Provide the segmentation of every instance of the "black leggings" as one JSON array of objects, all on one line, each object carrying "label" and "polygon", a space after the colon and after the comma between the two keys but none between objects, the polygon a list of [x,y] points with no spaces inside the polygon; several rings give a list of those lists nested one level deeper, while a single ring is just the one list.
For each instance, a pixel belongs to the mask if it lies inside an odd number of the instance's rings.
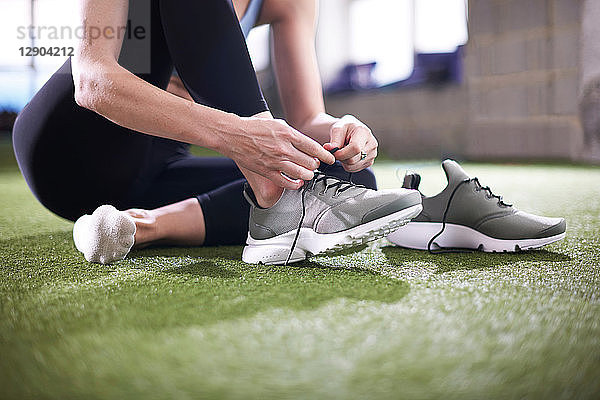
[{"label": "black leggings", "polygon": [[[233,161],[225,158],[204,158],[192,156],[184,143],[143,134],[120,126],[89,110],[79,107],[74,100],[74,87],[70,58],[50,79],[21,112],[13,128],[13,144],[20,168],[32,192],[43,205],[61,217],[72,220],[92,211],[101,204],[111,204],[120,209],[135,208],[154,208],[196,196],[203,210],[206,226],[206,245],[244,243],[247,234],[249,206],[242,195],[243,176]],[[151,0],[151,52],[150,73],[135,74],[154,86],[166,89],[174,67],[195,101],[242,116],[249,116],[268,110],[260,90],[237,18],[228,0],[199,1],[179,0]],[[353,181],[375,188],[373,173],[367,170],[354,175]],[[346,176],[339,164],[328,170],[332,175]],[[128,41],[126,37],[121,57],[128,51]]]}]

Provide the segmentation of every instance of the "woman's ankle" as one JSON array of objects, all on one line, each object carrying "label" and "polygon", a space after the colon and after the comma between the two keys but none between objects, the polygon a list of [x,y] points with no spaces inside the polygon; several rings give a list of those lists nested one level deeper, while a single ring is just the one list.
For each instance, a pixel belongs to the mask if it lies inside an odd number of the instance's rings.
[{"label": "woman's ankle", "polygon": [[191,198],[179,202],[170,204],[156,209],[149,210],[131,209],[126,211],[134,220],[136,227],[135,241],[134,248],[139,249],[152,245],[170,245],[199,246],[203,244],[206,236],[205,225],[202,209],[196,198]]},{"label": "woman's ankle", "polygon": [[268,184],[254,185],[258,188],[252,188],[257,201],[259,206],[265,208],[270,208],[280,199],[284,189],[273,184],[269,182]]},{"label": "woman's ankle", "polygon": [[140,249],[148,246],[158,239],[156,218],[151,211],[139,209],[131,209],[125,211],[133,220],[136,226],[135,239],[133,249]]},{"label": "woman's ankle", "polygon": [[269,208],[275,204],[280,199],[284,189],[270,180],[258,174],[244,168],[240,166],[240,169],[245,176],[254,194],[259,206],[265,208]]}]

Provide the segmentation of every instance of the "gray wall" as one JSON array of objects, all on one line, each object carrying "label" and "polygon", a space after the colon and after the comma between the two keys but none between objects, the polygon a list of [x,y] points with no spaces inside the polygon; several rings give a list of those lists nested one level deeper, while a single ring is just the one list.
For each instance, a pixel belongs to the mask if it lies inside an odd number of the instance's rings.
[{"label": "gray wall", "polygon": [[584,0],[582,8],[581,51],[581,77],[580,114],[583,126],[584,134],[584,149],[583,156],[585,160],[600,164],[600,22],[600,1],[596,0]]},{"label": "gray wall", "polygon": [[467,91],[465,85],[451,85],[438,88],[422,88],[381,91],[356,94],[342,94],[326,98],[326,107],[329,113],[339,116],[349,113],[357,116],[372,129],[380,144],[380,152],[395,158],[422,158],[454,156],[460,158],[464,156],[465,129],[467,125]]},{"label": "gray wall", "polygon": [[469,123],[467,130],[467,155],[476,158],[494,157],[509,158],[554,158],[577,159],[581,153],[583,136],[578,111],[578,96],[580,69],[580,2],[576,0],[471,0],[470,5],[470,35],[466,60]]},{"label": "gray wall", "polygon": [[356,93],[326,98],[327,110],[333,114],[353,113],[370,125],[378,137],[385,153],[395,157],[411,158],[451,156],[474,159],[552,159],[581,160],[584,148],[584,137],[579,111],[579,101],[581,84],[582,0],[469,0],[469,41],[465,50],[465,84],[440,88],[399,89],[382,93]]}]

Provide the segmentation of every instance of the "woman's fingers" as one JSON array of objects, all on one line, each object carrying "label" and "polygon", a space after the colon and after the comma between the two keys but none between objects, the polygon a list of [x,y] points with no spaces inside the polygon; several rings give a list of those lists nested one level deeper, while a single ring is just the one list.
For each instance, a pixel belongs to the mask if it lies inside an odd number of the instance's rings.
[{"label": "woman's fingers", "polygon": [[335,161],[335,157],[329,152],[322,147],[319,143],[303,134],[299,132],[295,131],[290,141],[293,146],[298,150],[310,156],[315,157],[320,160],[328,164],[333,164]]},{"label": "woman's fingers", "polygon": [[344,120],[344,117],[335,123],[332,127],[330,131],[330,143],[333,149],[336,147],[340,149],[344,147],[346,143],[347,137],[347,125]]},{"label": "woman's fingers", "polygon": [[279,186],[290,189],[297,189],[302,186],[303,182],[314,177],[313,171],[319,167],[319,160],[331,164],[335,162],[335,157],[318,143],[289,126],[285,121],[279,120],[256,118],[247,118],[242,135],[236,136],[240,139],[228,147],[236,152],[230,156],[244,167],[269,179]]},{"label": "woman's fingers", "polygon": [[293,190],[298,189],[304,184],[304,181],[308,181],[314,177],[314,172],[299,166],[291,162],[283,162],[279,171],[271,171],[264,175],[265,176],[279,186],[285,188]]},{"label": "woman's fingers", "polygon": [[354,158],[360,158],[361,149],[364,147],[365,143],[363,142],[359,144],[355,140],[351,140],[347,145],[336,152],[335,155],[337,159],[344,163],[348,163]]},{"label": "woman's fingers", "polygon": [[361,161],[354,163],[355,164],[342,163],[342,165],[345,170],[349,172],[358,172],[373,165],[374,161],[374,157],[369,157],[367,158],[366,158]]},{"label": "woman's fingers", "polygon": [[264,176],[280,187],[292,190],[296,190],[303,186],[304,180],[293,179],[287,176],[281,172],[272,171],[264,175]]},{"label": "woman's fingers", "polygon": [[337,121],[332,127],[330,131],[330,145],[341,148],[335,154],[336,159],[342,162],[350,165],[358,163],[366,158],[365,154],[368,156],[372,146],[368,145],[370,141],[376,142],[369,128],[357,119],[350,115],[346,115]]},{"label": "woman's fingers", "polygon": [[287,177],[293,180],[298,179],[306,181],[310,180],[314,177],[314,173],[312,169],[307,169],[296,164],[288,161],[284,161],[280,167],[280,171]]},{"label": "woman's fingers", "polygon": [[[364,169],[372,165],[377,155],[377,142],[374,138],[370,138],[362,145],[357,145],[350,148],[346,153],[342,153],[342,156],[338,156],[345,170],[349,172],[356,172]],[[341,157],[348,157],[342,160]]]},{"label": "woman's fingers", "polygon": [[342,162],[350,165],[359,163],[364,161],[368,159],[374,159],[377,154],[377,147],[371,146],[368,142],[363,145],[358,147],[362,150],[347,159],[342,161]]},{"label": "woman's fingers", "polygon": [[289,146],[292,148],[284,155],[288,156],[289,160],[290,161],[297,165],[312,171],[318,168],[320,164],[318,159],[310,156],[298,150],[293,146]]}]

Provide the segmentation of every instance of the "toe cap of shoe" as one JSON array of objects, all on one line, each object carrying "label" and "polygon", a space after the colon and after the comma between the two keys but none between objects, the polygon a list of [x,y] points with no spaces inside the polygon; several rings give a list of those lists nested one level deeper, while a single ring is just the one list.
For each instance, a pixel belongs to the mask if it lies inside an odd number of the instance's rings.
[{"label": "toe cap of shoe", "polygon": [[566,231],[566,221],[562,218],[552,218],[539,216],[520,211],[516,213],[488,220],[482,223],[478,229],[489,236],[500,239],[538,239],[550,237],[562,234]]},{"label": "toe cap of shoe", "polygon": [[554,223],[554,224],[538,232],[536,239],[537,238],[541,238],[550,237],[562,234],[566,231],[566,222],[564,218],[549,218],[549,223]]}]

